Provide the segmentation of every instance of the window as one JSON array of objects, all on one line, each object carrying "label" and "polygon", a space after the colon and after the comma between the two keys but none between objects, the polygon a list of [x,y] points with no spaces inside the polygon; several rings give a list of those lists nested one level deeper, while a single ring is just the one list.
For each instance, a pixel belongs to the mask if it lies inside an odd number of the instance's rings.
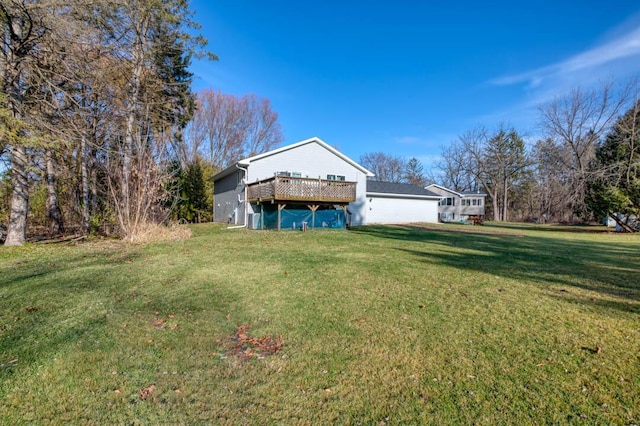
[{"label": "window", "polygon": [[337,181],[344,181],[346,180],[345,177],[346,176],[337,175],[336,178]]},{"label": "window", "polygon": [[329,174],[327,176],[327,180],[338,181],[346,181],[345,176],[341,175],[337,175]]},{"label": "window", "polygon": [[478,199],[477,201],[477,205],[480,206],[482,206],[482,199]]},{"label": "window", "polygon": [[327,180],[336,180],[336,175],[328,174],[327,176]]},{"label": "window", "polygon": [[454,198],[450,197],[445,197],[447,198],[443,198],[439,203],[440,206],[455,206],[455,202]]},{"label": "window", "polygon": [[440,220],[443,222],[449,222],[454,220],[455,216],[455,214],[451,212],[442,212],[444,213],[440,213]]},{"label": "window", "polygon": [[475,206],[477,205],[477,201],[479,201],[477,199],[473,199],[472,201],[472,205]]},{"label": "window", "polygon": [[296,172],[284,171],[280,171],[276,173],[277,176],[284,177],[302,177],[302,172]]}]

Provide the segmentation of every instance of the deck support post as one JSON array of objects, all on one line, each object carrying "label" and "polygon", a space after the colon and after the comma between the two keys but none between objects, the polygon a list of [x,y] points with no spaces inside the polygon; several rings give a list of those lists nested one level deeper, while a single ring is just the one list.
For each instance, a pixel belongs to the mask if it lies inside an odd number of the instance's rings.
[{"label": "deck support post", "polygon": [[260,218],[260,226],[261,230],[264,230],[264,212],[263,205],[264,204],[260,203],[260,213],[261,211]]},{"label": "deck support post", "polygon": [[344,212],[344,216],[345,226],[346,228],[348,215],[347,208],[348,210],[348,205],[344,204],[341,204],[340,206],[343,210]]},{"label": "deck support post", "polygon": [[281,230],[281,212],[286,206],[286,204],[282,204],[278,203],[277,222],[278,220],[277,229],[280,230]]},{"label": "deck support post", "polygon": [[314,229],[315,227],[315,214],[317,210],[319,207],[319,205],[307,205],[307,206],[312,212],[312,217],[311,228]]}]

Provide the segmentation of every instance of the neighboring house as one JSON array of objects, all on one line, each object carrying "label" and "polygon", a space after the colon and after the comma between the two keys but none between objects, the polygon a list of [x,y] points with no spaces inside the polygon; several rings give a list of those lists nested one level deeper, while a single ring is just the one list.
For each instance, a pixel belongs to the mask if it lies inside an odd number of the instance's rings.
[{"label": "neighboring house", "polygon": [[[416,194],[388,191],[370,191],[372,182],[367,181],[373,174],[365,168],[316,137],[241,160],[214,176],[214,221],[256,229],[298,229],[306,227],[342,228],[349,224],[354,226],[365,225],[372,219],[377,223],[398,223],[437,220],[437,195],[429,193]],[[395,220],[392,205],[388,200],[395,200]],[[407,210],[415,212],[414,218],[407,215]],[[425,204],[419,207],[417,200]]]},{"label": "neighboring house", "polygon": [[419,186],[410,184],[384,182],[369,180],[367,184],[367,207],[366,218],[368,224],[377,223],[396,223],[427,222],[438,223],[438,203],[442,197],[437,194]]},{"label": "neighboring house", "polygon": [[445,222],[464,222],[472,219],[483,220],[485,213],[485,203],[487,194],[480,192],[460,192],[452,190],[436,184],[433,184],[426,187],[426,189],[435,193],[442,197],[438,206],[438,213],[440,221]]}]

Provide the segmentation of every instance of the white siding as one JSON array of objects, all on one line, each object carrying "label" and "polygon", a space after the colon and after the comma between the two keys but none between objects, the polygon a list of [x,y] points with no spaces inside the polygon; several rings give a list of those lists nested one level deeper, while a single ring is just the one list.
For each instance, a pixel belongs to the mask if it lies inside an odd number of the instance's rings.
[{"label": "white siding", "polygon": [[356,191],[356,201],[348,206],[351,214],[351,224],[356,226],[365,224],[365,214],[364,209],[366,189],[366,176],[363,172],[324,147],[317,143],[312,142],[251,161],[249,171],[248,182],[251,183],[272,177],[278,172],[284,171],[295,172],[301,172],[303,177],[326,179],[328,174],[344,176],[346,181],[357,182]]},{"label": "white siding", "polygon": [[412,199],[378,196],[369,196],[367,199],[366,204],[367,224],[371,224],[424,222],[438,223],[438,201],[426,199]]}]

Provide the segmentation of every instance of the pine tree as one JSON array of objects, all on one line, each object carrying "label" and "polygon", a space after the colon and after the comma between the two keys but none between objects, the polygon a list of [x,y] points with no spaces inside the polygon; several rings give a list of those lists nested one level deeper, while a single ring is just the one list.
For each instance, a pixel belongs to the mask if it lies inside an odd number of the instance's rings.
[{"label": "pine tree", "polygon": [[640,101],[636,101],[634,105],[618,120],[613,128],[596,150],[596,160],[592,168],[594,174],[599,176],[589,183],[589,190],[587,200],[587,204],[590,210],[600,217],[610,216],[627,232],[640,232],[640,223],[638,219],[640,215]]},{"label": "pine tree", "polygon": [[407,170],[405,176],[405,180],[409,183],[423,187],[426,185],[426,180],[424,174],[424,169],[422,164],[417,158],[413,157],[408,161],[407,166]]}]

